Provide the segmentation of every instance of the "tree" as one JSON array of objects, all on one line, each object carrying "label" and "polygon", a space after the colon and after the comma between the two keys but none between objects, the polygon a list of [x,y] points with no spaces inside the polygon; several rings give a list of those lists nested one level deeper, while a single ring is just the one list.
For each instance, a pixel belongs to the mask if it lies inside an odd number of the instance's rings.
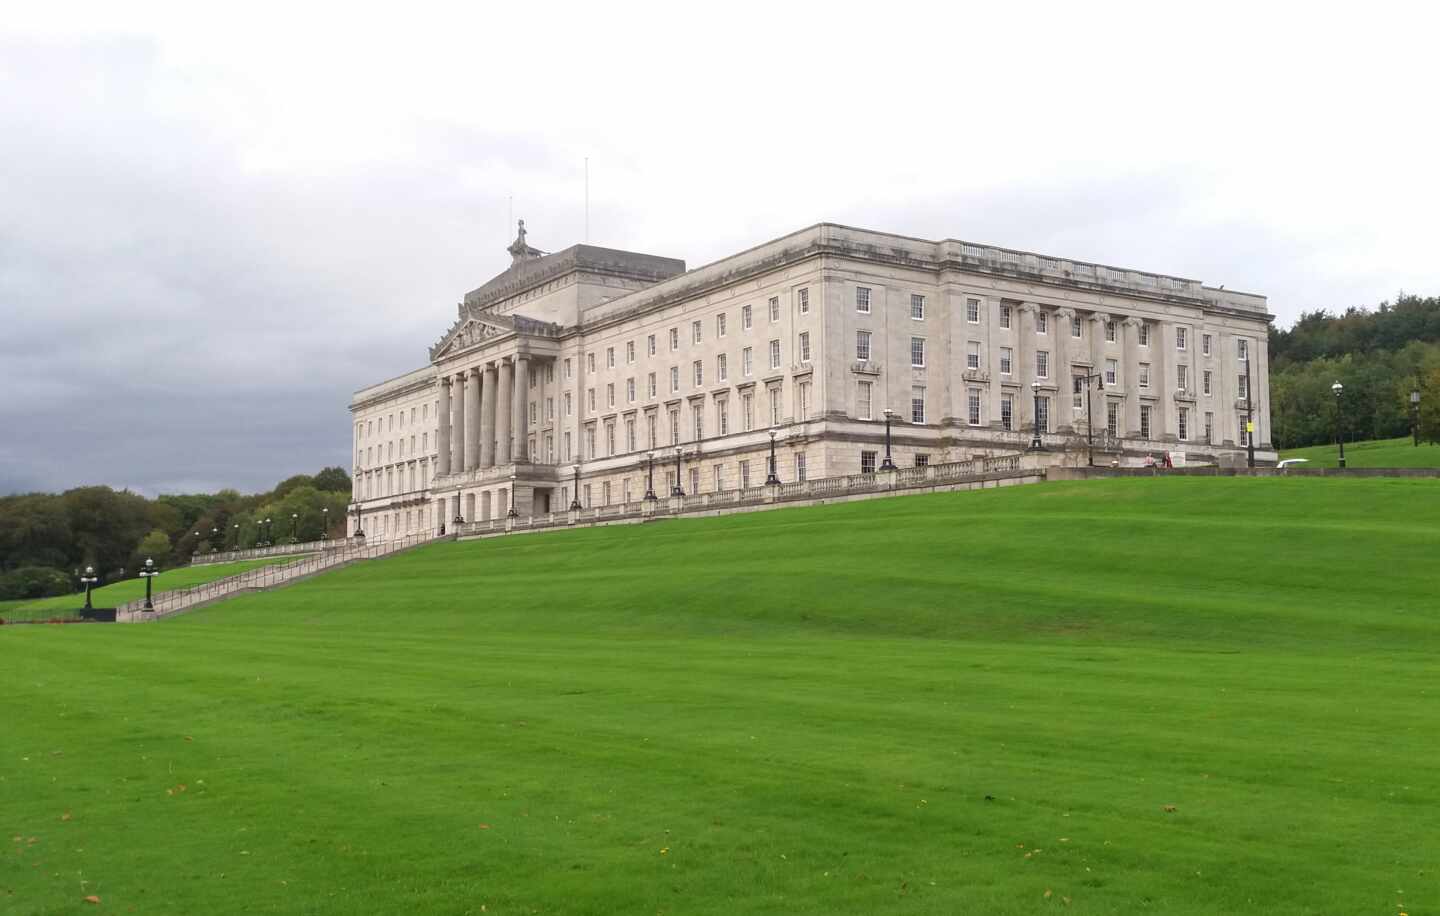
[{"label": "tree", "polygon": [[[1419,416],[1419,424],[1422,441],[1440,445],[1440,365],[1421,376],[1421,398]],[[1406,395],[1408,401],[1408,391]]]},{"label": "tree", "polygon": [[326,467],[313,477],[313,486],[319,491],[340,492],[349,495],[352,491],[352,482],[350,477],[344,469],[339,467]]},{"label": "tree", "polygon": [[136,556],[141,564],[147,558],[154,559],[157,564],[161,564],[169,559],[172,546],[171,540],[165,531],[157,528],[152,530],[140,543],[136,552]]}]

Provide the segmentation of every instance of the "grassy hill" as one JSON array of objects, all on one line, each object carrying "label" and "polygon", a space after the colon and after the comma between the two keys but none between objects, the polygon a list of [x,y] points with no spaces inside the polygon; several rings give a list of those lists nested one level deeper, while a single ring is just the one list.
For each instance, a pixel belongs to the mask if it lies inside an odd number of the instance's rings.
[{"label": "grassy hill", "polygon": [[1033,486],[437,545],[149,626],[0,628],[0,690],[8,698],[0,745],[0,911],[69,912],[91,893],[113,912],[780,914],[813,913],[1418,913],[1440,909],[1440,836],[1430,827],[1439,786],[1440,488],[1433,480],[1153,479]]},{"label": "grassy hill", "polygon": [[[1354,442],[1347,442],[1345,448],[1348,468],[1431,468],[1440,467],[1440,446],[1423,443],[1416,448],[1411,437]],[[1314,446],[1283,451],[1279,458],[1306,458],[1315,467],[1338,467],[1338,447],[1334,444],[1326,446]]]},{"label": "grassy hill", "polygon": [[[259,567],[294,562],[296,557],[274,557],[228,563],[163,570],[152,585],[152,594],[157,595],[165,591],[189,588]],[[40,599],[0,602],[0,620],[11,621],[44,620],[56,617],[73,617],[84,604],[84,595],[82,591],[74,594]],[[96,607],[115,607],[123,603],[145,597],[144,579],[134,578],[99,587],[92,591],[92,605]]]}]

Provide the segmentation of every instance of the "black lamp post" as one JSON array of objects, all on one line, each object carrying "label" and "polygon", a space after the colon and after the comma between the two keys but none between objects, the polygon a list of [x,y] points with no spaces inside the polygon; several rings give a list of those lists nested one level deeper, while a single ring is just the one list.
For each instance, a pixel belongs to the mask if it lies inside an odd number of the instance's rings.
[{"label": "black lamp post", "polygon": [[263,540],[261,546],[269,547],[271,543],[271,536],[272,520],[268,517],[263,520],[264,528]]},{"label": "black lamp post", "polygon": [[91,590],[93,585],[98,582],[98,578],[95,574],[93,566],[86,566],[84,575],[80,576],[80,580],[85,586],[85,603],[84,610],[92,610],[91,595]]},{"label": "black lamp post", "polygon": [[681,446],[676,446],[674,450],[675,458],[675,481],[671,496],[683,496],[685,495],[681,481],[681,461],[683,450]]},{"label": "black lamp post", "polygon": [[328,540],[329,531],[328,524],[328,507],[322,507],[322,531],[321,540]]},{"label": "black lamp post", "polygon": [[517,478],[517,474],[510,474],[509,509],[506,516],[513,519],[519,517],[517,506],[517,491],[516,493]]},{"label": "black lamp post", "polygon": [[1033,416],[1034,420],[1032,438],[1029,448],[1032,451],[1040,451],[1045,448],[1041,437],[1040,418],[1040,392],[1041,388],[1040,381],[1037,379],[1032,381],[1033,403]]},{"label": "black lamp post", "polygon": [[[1073,384],[1085,384],[1087,424],[1087,461],[1089,466],[1094,467],[1094,451],[1093,418],[1091,394],[1093,389],[1104,390],[1103,375],[1098,373],[1075,376]],[[1096,384],[1091,386],[1092,380]]]},{"label": "black lamp post", "polygon": [[221,541],[220,532],[217,525],[217,527],[212,527],[211,542],[211,549],[212,553],[217,551],[222,542]]},{"label": "black lamp post", "polygon": [[153,559],[147,558],[143,567],[139,574],[146,581],[146,591],[145,602],[143,610],[149,612],[153,612],[154,608],[152,600],[152,581],[154,577],[160,575],[159,570],[155,568]]},{"label": "black lamp post", "polygon": [[580,465],[577,463],[573,465],[573,477],[572,500],[569,508],[573,511],[577,511],[583,508],[579,499],[580,487],[579,481]]},{"label": "black lamp post", "polygon": [[885,471],[893,471],[897,469],[892,459],[891,448],[891,424],[894,413],[891,409],[887,407],[883,411],[885,422],[885,453],[884,458],[880,466],[880,470]]},{"label": "black lamp post", "polygon": [[770,443],[769,470],[766,481],[766,485],[780,485],[781,481],[777,473],[776,444],[779,429],[772,427],[768,432]]},{"label": "black lamp post", "polygon": [[1417,386],[1410,394],[1410,401],[1412,417],[1412,434],[1414,447],[1418,447],[1419,443],[1419,409],[1421,396]]},{"label": "black lamp post", "polygon": [[657,500],[653,485],[653,475],[655,454],[652,450],[647,453],[647,489],[644,498],[647,501],[653,501]]},{"label": "black lamp post", "polygon": [[1331,387],[1336,397],[1336,409],[1335,413],[1336,435],[1339,448],[1338,465],[1340,469],[1346,468],[1346,461],[1344,450],[1343,409],[1343,385],[1337,380]]},{"label": "black lamp post", "polygon": [[240,531],[240,524],[236,522],[233,526],[233,549],[239,549]]},{"label": "black lamp post", "polygon": [[363,530],[363,508],[358,501],[352,504],[355,515],[355,527],[353,537],[358,538],[366,537]]},{"label": "black lamp post", "polygon": [[298,541],[298,513],[292,513],[292,527],[291,540],[293,544]]}]

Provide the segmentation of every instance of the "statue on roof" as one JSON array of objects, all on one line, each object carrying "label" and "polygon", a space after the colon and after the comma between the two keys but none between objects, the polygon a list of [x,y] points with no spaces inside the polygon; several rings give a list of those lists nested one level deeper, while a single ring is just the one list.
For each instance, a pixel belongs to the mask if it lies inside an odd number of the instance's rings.
[{"label": "statue on roof", "polygon": [[522,217],[518,222],[518,230],[516,240],[506,249],[512,256],[512,266],[527,260],[542,256],[543,252],[530,246],[526,241],[527,231],[525,227],[525,221]]}]

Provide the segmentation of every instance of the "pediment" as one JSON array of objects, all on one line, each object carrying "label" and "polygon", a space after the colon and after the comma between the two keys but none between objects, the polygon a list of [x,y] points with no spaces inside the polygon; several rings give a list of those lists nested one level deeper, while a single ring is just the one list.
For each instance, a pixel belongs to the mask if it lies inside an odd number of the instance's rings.
[{"label": "pediment", "polygon": [[474,310],[462,303],[460,307],[461,316],[444,337],[431,351],[432,361],[484,343],[488,340],[513,333],[515,329],[514,321],[508,317]]}]

